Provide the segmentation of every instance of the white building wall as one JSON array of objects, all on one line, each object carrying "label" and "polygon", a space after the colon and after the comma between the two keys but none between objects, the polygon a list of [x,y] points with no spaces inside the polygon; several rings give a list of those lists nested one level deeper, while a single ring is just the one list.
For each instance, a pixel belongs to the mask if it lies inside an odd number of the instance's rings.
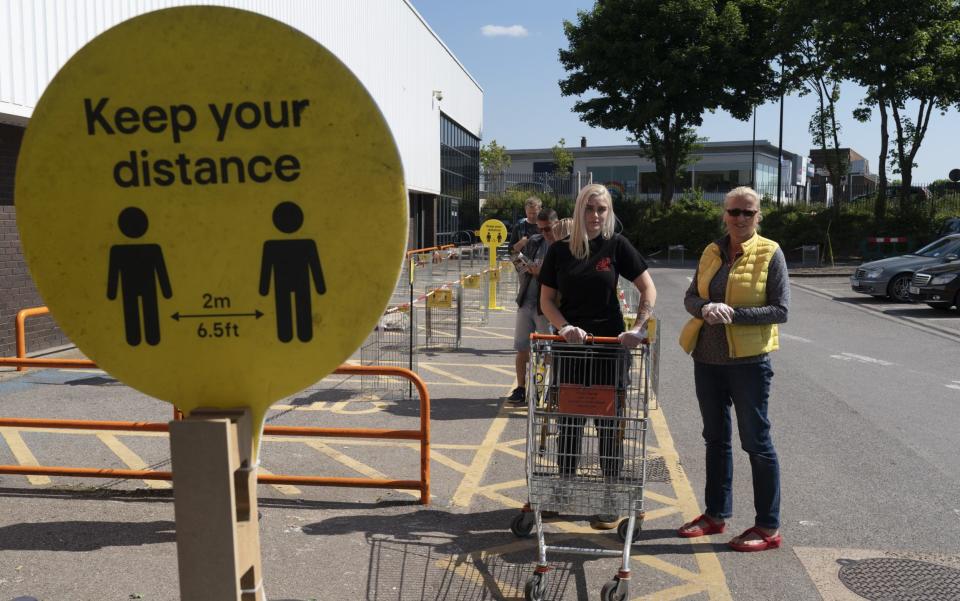
[{"label": "white building wall", "polygon": [[[482,90],[407,0],[226,0],[201,2],[185,0],[1,0],[0,5],[0,121],[25,125],[45,87],[59,69],[79,48],[102,31],[136,15],[171,6],[187,4],[208,4],[230,6],[263,14],[286,23],[313,37],[340,58],[366,86],[386,117],[402,155],[408,189],[432,193],[440,192],[439,124],[441,111],[479,138],[482,133]],[[434,90],[441,92],[443,101],[434,98]]]}]

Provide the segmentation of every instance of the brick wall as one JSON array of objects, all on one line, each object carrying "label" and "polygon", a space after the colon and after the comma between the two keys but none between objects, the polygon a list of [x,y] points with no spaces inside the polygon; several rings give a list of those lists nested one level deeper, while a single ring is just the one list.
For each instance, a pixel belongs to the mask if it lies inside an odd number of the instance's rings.
[{"label": "brick wall", "polygon": [[[0,123],[0,356],[15,356],[15,315],[20,309],[44,305],[24,262],[17,228],[13,194],[14,174],[17,156],[24,128]],[[69,342],[49,316],[29,318],[26,323],[27,353],[32,353],[48,348],[65,344]]]}]

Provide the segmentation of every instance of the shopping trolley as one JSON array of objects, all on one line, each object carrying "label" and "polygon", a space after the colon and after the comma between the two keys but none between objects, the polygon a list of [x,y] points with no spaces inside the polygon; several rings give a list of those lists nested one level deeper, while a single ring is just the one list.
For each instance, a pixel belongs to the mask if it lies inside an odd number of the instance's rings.
[{"label": "shopping trolley", "polygon": [[[584,344],[567,344],[561,337],[532,334],[531,339],[531,361],[527,383],[528,419],[526,454],[528,503],[511,524],[511,530],[518,536],[529,535],[535,524],[538,543],[538,561],[534,573],[525,585],[525,599],[535,601],[543,599],[548,571],[547,552],[605,556],[622,556],[621,567],[616,576],[602,587],[602,601],[626,600],[629,587],[631,546],[640,529],[644,515],[643,501],[646,472],[646,436],[648,425],[648,399],[651,388],[652,348],[649,337],[635,349],[625,349],[616,338],[589,337]],[[626,517],[618,524],[617,533],[624,545],[622,550],[549,546],[544,541],[542,511],[554,511],[569,514],[615,514]]]}]

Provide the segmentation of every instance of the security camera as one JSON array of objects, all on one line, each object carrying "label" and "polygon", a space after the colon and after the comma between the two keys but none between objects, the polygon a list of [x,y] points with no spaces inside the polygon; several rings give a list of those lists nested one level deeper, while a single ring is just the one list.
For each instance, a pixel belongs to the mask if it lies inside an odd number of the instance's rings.
[{"label": "security camera", "polygon": [[438,101],[442,101],[443,99],[443,92],[440,90],[434,90],[433,93],[434,98]]}]

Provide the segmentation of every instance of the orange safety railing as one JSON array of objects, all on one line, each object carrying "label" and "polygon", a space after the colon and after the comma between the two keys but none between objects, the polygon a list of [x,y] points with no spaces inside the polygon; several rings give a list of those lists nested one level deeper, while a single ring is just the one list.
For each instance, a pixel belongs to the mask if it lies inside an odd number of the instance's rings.
[{"label": "orange safety railing", "polygon": [[[419,490],[421,504],[430,504],[430,396],[425,384],[413,371],[397,367],[341,365],[332,373],[342,375],[381,375],[401,377],[412,382],[420,395],[420,427],[416,430],[365,428],[358,429],[281,426],[265,426],[264,435],[415,440],[420,441],[420,480],[306,476],[271,474],[258,474],[258,483]],[[62,466],[36,466],[0,465],[0,474],[88,477],[128,479],[172,480],[172,472],[166,471],[68,467]],[[167,432],[167,423],[21,418],[0,418],[0,427],[27,428],[46,428],[154,432]],[[82,368],[97,367],[94,362],[87,360],[70,360],[15,358],[0,358],[0,366],[59,368]],[[179,411],[175,410],[175,418],[179,419]]]},{"label": "orange safety railing", "polygon": [[[22,309],[16,314],[15,325],[16,347],[16,356],[19,358],[26,358],[25,321],[29,317],[45,315],[49,314],[49,309],[45,306],[37,307]],[[18,366],[16,371],[24,371],[24,367]]]},{"label": "orange safety railing", "polygon": [[422,254],[439,250],[442,248],[434,245],[430,247],[422,248],[418,249],[414,249],[406,251],[406,257],[410,258],[408,257],[418,254]]}]

